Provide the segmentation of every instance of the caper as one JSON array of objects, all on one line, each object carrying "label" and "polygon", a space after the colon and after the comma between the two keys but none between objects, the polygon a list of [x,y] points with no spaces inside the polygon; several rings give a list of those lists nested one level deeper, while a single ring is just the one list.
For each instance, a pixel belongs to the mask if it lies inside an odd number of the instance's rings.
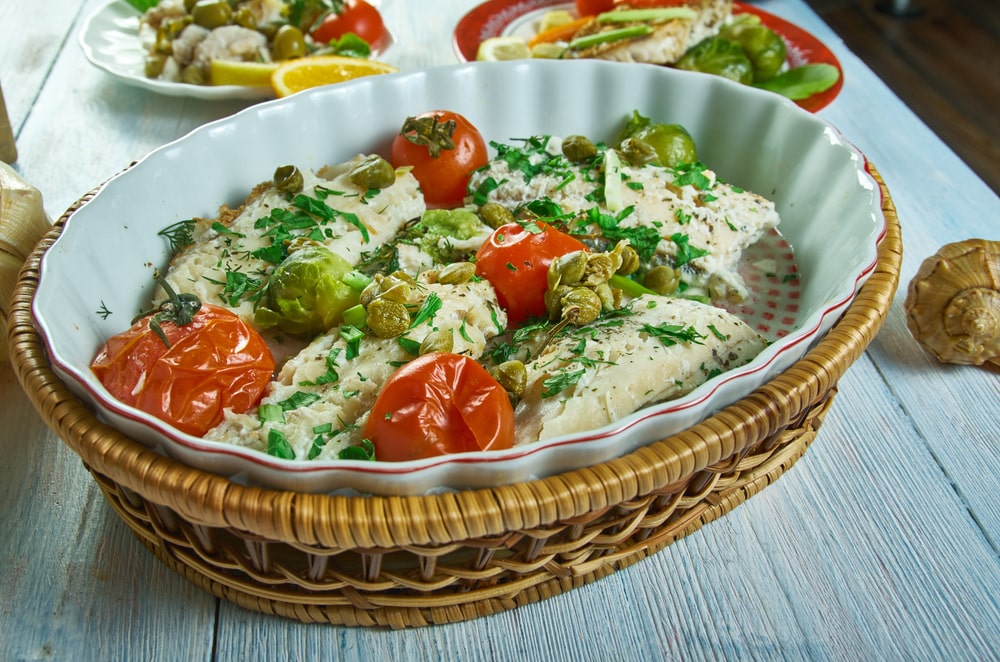
[{"label": "caper", "polygon": [[616,271],[620,261],[619,256],[609,253],[597,253],[588,255],[585,272],[580,280],[581,284],[592,287],[602,283],[606,283]]},{"label": "caper", "polygon": [[598,318],[604,305],[597,293],[592,289],[584,287],[574,287],[560,301],[562,309],[560,314],[561,318],[575,325],[583,325],[592,322]]},{"label": "caper", "polygon": [[163,72],[167,56],[160,54],[155,55],[150,55],[145,58],[144,67],[145,76],[149,78],[158,78]]},{"label": "caper", "polygon": [[644,165],[652,162],[657,159],[657,152],[653,146],[643,141],[633,137],[625,139],[619,146],[619,150],[629,164],[636,166]]},{"label": "caper", "polygon": [[635,272],[641,266],[641,260],[637,252],[634,248],[623,241],[616,245],[614,251],[618,252],[622,261],[616,270],[616,274],[627,276]]},{"label": "caper", "polygon": [[394,338],[405,332],[409,327],[411,321],[406,306],[400,303],[383,298],[377,298],[366,306],[367,317],[366,322],[369,328],[380,338]]},{"label": "caper", "polygon": [[212,30],[229,24],[232,17],[233,12],[232,8],[228,2],[224,0],[199,0],[192,8],[190,12],[194,23],[207,29]]},{"label": "caper", "polygon": [[408,278],[404,278],[402,272],[396,272],[390,275],[376,274],[372,282],[367,285],[360,295],[360,302],[366,306],[377,299],[384,299],[401,304],[405,304],[409,298],[413,285]]},{"label": "caper", "polygon": [[353,184],[363,190],[387,188],[395,182],[395,170],[387,160],[377,155],[371,155],[366,158],[358,165],[353,168],[348,177]]},{"label": "caper", "polygon": [[203,68],[195,64],[185,66],[181,73],[181,80],[185,83],[197,85],[205,85],[208,81],[208,77]]},{"label": "caper", "polygon": [[307,49],[305,39],[302,31],[297,27],[290,25],[284,25],[276,31],[272,44],[272,57],[276,60],[288,60],[304,56]]},{"label": "caper", "polygon": [[527,370],[523,362],[516,360],[510,360],[504,362],[493,368],[490,372],[500,385],[508,392],[516,396],[520,396],[523,392],[527,382]]},{"label": "caper", "polygon": [[304,186],[303,176],[297,167],[293,165],[285,165],[277,168],[274,173],[273,178],[273,182],[275,187],[280,193],[293,195],[301,192]]},{"label": "caper", "polygon": [[435,352],[451,352],[454,347],[454,341],[452,329],[446,330],[439,330],[429,333],[420,344],[419,355]]},{"label": "caper", "polygon": [[664,295],[670,294],[676,291],[680,281],[680,270],[665,266],[658,266],[649,270],[643,278],[643,285],[648,288],[659,294]]},{"label": "caper", "polygon": [[469,282],[475,275],[476,268],[474,264],[469,262],[454,262],[444,267],[438,271],[436,278],[438,283],[456,285]]},{"label": "caper", "polygon": [[548,272],[548,288],[553,289],[560,285],[574,285],[582,279],[587,268],[588,258],[587,254],[582,250],[568,253],[557,258],[551,263]]},{"label": "caper", "polygon": [[571,161],[577,163],[584,162],[594,157],[598,152],[596,145],[590,140],[584,136],[580,135],[570,135],[563,140],[562,145],[562,152],[565,157]]},{"label": "caper", "polygon": [[618,309],[621,306],[623,294],[621,289],[617,288],[613,288],[607,283],[601,283],[593,289],[602,303],[602,308],[609,311]]},{"label": "caper", "polygon": [[484,204],[479,209],[479,215],[483,222],[490,227],[495,229],[500,227],[515,220],[512,212],[506,207],[499,203],[490,201]]},{"label": "caper", "polygon": [[547,289],[544,295],[544,301],[549,318],[553,320],[558,319],[562,310],[562,300],[571,290],[570,286],[560,285],[556,287]]}]

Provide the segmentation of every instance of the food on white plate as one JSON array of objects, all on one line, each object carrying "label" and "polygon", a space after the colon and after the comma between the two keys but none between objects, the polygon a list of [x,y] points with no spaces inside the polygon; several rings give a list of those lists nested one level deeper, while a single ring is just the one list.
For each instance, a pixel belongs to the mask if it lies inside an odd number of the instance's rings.
[{"label": "food on white plate", "polygon": [[734,13],[732,0],[577,0],[575,15],[563,10],[548,11],[539,19],[535,35],[527,39],[511,35],[487,38],[478,48],[477,59],[515,59],[533,57],[572,59],[584,58],[663,65],[721,76],[745,84],[764,88],[796,100],[804,99],[831,88],[840,78],[837,68],[827,63],[809,63],[791,68],[787,61],[787,46],[781,35],[763,24],[759,16],[751,13]]},{"label": "food on white plate", "polygon": [[[220,0],[127,0],[142,13],[139,28],[139,38],[146,53],[145,74],[148,78],[199,85],[224,84],[266,85],[267,68],[284,61],[312,55],[339,55],[366,59],[374,48],[384,47],[389,37],[378,10],[364,0],[246,0],[236,2]],[[244,64],[248,67],[218,66],[219,62]]]},{"label": "food on white plate", "polygon": [[[395,167],[380,155],[362,154],[314,173],[280,165],[271,180],[257,186],[238,210],[222,206],[217,218],[185,220],[160,232],[176,251],[154,299],[163,323],[171,301],[188,298],[223,309],[243,321],[269,345],[277,371],[252,407],[227,408],[203,435],[204,439],[248,447],[286,460],[349,459],[393,461],[480,450],[495,450],[601,427],[646,406],[684,395],[713,377],[752,360],[769,342],[736,316],[711,302],[737,299],[743,292],[734,268],[742,250],[779,222],[771,202],[721,182],[698,161],[695,143],[681,126],[655,123],[634,111],[611,146],[581,137],[534,136],[508,144],[491,142],[495,156],[484,165],[455,166],[470,155],[449,153],[439,136],[478,130],[459,115],[435,110],[424,132],[409,117],[399,134],[423,151],[439,150],[446,168],[440,179],[419,186],[411,164]],[[451,209],[427,209],[428,187],[450,188],[455,180],[466,186],[466,200]]]}]

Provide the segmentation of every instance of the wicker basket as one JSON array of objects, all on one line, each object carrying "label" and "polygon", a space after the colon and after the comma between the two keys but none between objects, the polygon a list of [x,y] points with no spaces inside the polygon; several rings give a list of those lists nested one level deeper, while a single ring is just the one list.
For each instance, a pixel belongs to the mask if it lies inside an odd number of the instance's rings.
[{"label": "wicker basket", "polygon": [[901,258],[901,232],[888,190],[877,173],[889,230],[879,249],[878,267],[833,329],[800,361],[750,395],[687,430],[621,457],[592,467],[504,487],[418,497],[353,497],[307,494],[246,487],[166,458],[101,423],[61,382],[50,367],[43,344],[32,323],[30,307],[37,281],[40,257],[60,233],[65,216],[39,244],[24,267],[11,305],[9,336],[12,358],[20,381],[44,420],[82,459],[113,508],[149,550],[175,571],[213,594],[247,608],[309,622],[400,628],[462,621],[532,603],[588,583],[638,561],[726,513],[770,484],[799,458],[813,440],[832,401],[837,381],[870,343],[885,318],[898,283]]}]

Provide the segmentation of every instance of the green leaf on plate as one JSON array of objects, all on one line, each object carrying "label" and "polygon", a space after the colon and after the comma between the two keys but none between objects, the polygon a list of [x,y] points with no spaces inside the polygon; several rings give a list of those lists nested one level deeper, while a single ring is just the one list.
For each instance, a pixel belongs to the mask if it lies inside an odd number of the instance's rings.
[{"label": "green leaf on plate", "polygon": [[159,2],[159,0],[126,0],[126,2],[140,12],[145,13],[149,9],[156,6]]},{"label": "green leaf on plate", "polygon": [[824,63],[812,63],[791,69],[763,82],[756,84],[757,87],[777,93],[794,100],[801,100],[825,91],[832,87],[838,80],[840,75],[838,69],[832,65]]}]

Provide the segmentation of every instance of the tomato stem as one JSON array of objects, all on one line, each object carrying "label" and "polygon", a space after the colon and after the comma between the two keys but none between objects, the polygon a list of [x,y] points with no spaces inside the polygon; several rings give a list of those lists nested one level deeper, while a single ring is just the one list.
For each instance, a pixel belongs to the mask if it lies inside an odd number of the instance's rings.
[{"label": "tomato stem", "polygon": [[193,322],[194,317],[201,308],[202,302],[196,295],[189,293],[177,293],[157,270],[154,274],[154,279],[164,288],[168,299],[152,310],[140,313],[132,320],[133,324],[146,317],[150,317],[148,328],[157,335],[169,349],[171,345],[161,325],[164,322],[171,322],[178,326],[185,326]]},{"label": "tomato stem", "polygon": [[453,137],[457,124],[452,118],[441,123],[436,115],[424,117],[408,117],[403,124],[400,135],[413,144],[426,146],[432,158],[438,158],[442,149],[451,150],[455,148]]}]

